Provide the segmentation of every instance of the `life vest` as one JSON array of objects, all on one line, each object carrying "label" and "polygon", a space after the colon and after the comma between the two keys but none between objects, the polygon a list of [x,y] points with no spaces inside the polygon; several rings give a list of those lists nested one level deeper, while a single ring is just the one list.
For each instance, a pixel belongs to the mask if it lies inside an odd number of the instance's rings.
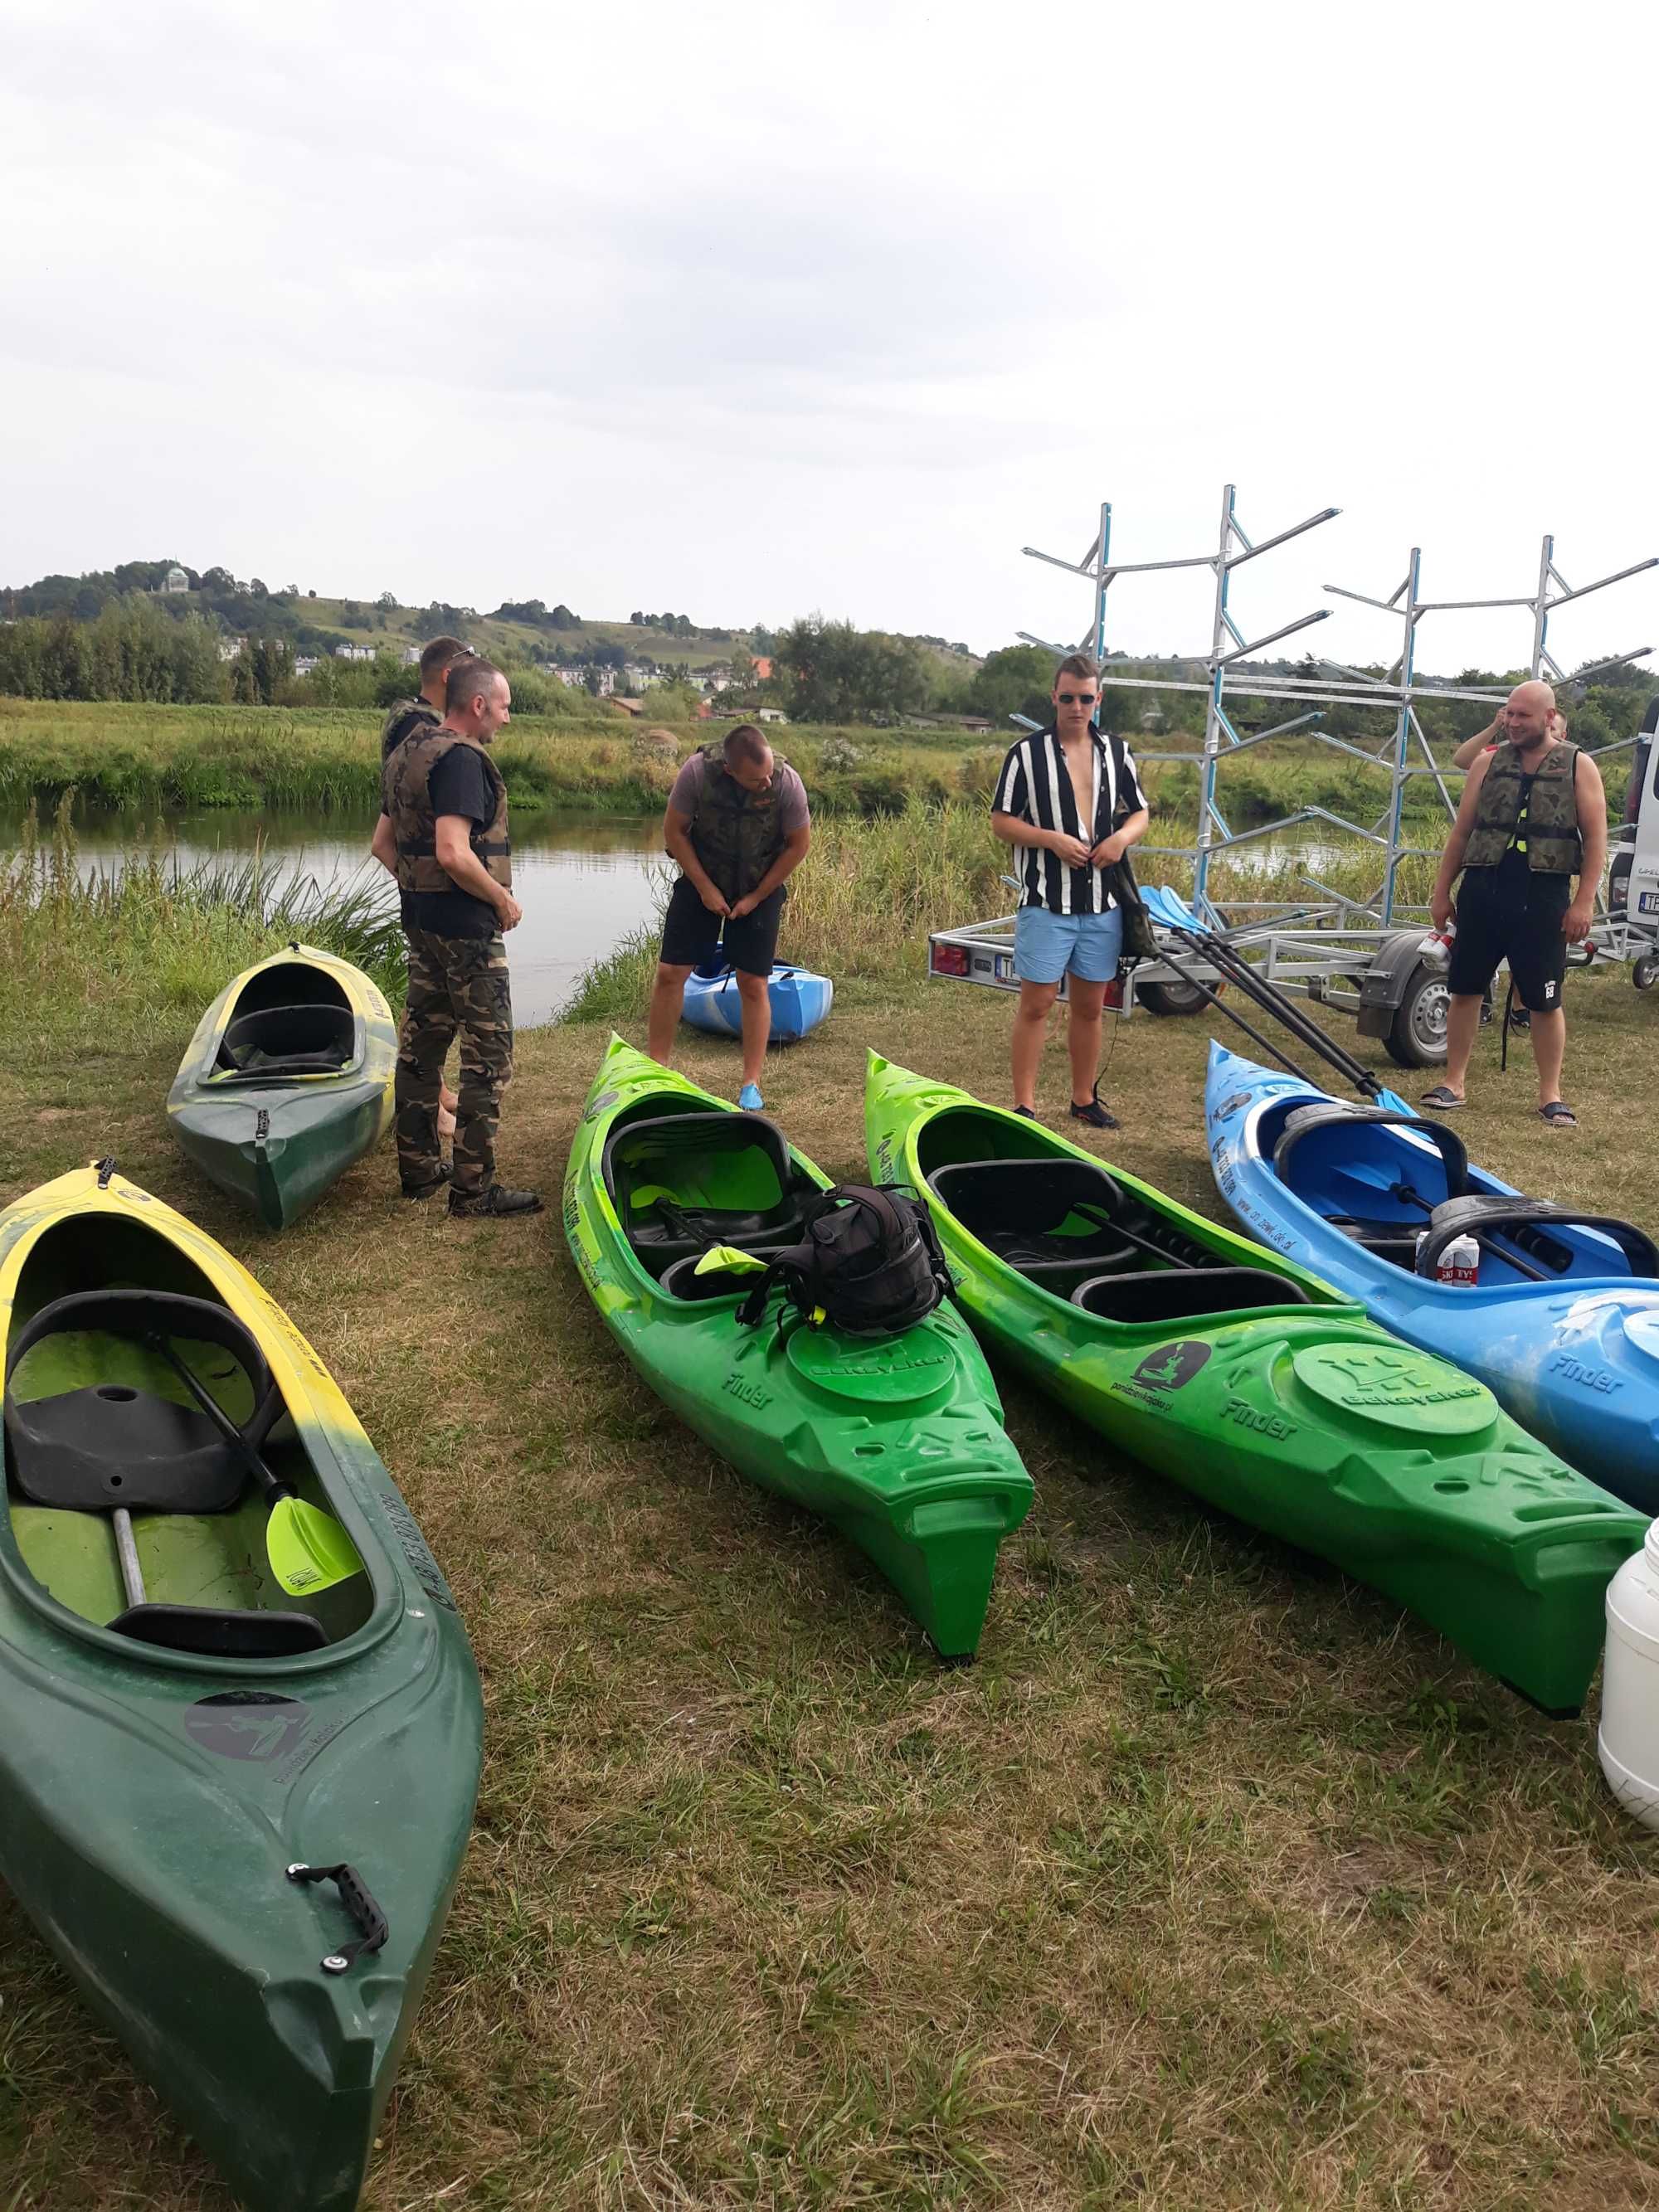
[{"label": "life vest", "polygon": [[1524,771],[1511,744],[1504,739],[1492,757],[1478,799],[1464,863],[1468,869],[1498,866],[1512,843],[1525,852],[1529,869],[1540,872],[1576,875],[1583,866],[1583,849],[1576,796],[1576,765],[1580,749],[1563,741],[1547,749],[1533,775],[1524,826],[1520,829]]},{"label": "life vest", "polygon": [[494,799],[494,811],[489,823],[472,826],[469,841],[472,850],[492,878],[505,889],[512,883],[507,797],[504,780],[483,744],[439,726],[411,736],[398,745],[383,769],[383,806],[392,822],[396,848],[396,875],[401,890],[410,893],[452,892],[458,887],[435,856],[435,817],[428,794],[432,769],[455,747],[467,747],[482,761]]},{"label": "life vest", "polygon": [[381,733],[381,751],[383,766],[403,740],[425,726],[435,726],[443,719],[427,702],[418,698],[404,698],[394,702],[386,714]]},{"label": "life vest", "polygon": [[743,898],[758,887],[787,842],[779,811],[783,775],[789,763],[775,754],[771,783],[764,792],[749,793],[725,771],[723,750],[716,744],[702,750],[702,777],[688,833],[695,854],[712,882],[729,902]]}]

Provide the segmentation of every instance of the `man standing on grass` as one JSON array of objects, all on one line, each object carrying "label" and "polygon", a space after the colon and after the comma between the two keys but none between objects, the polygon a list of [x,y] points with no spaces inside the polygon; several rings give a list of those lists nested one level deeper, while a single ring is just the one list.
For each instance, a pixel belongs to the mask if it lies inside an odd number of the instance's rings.
[{"label": "man standing on grass", "polygon": [[1108,873],[1146,832],[1150,818],[1132,756],[1116,734],[1103,734],[1095,719],[1101,693],[1095,661],[1079,653],[1060,662],[1052,695],[1055,719],[1044,730],[1018,740],[1006,755],[991,808],[994,836],[1023,852],[1023,896],[1016,920],[1016,964],[1021,987],[1011,1042],[1015,1110],[1035,1120],[1036,1079],[1046,1020],[1068,973],[1071,1117],[1097,1129],[1117,1127],[1118,1121],[1098,1100],[1097,1081],[1104,992],[1116,974],[1122,947],[1122,916],[1109,885]]},{"label": "man standing on grass", "polygon": [[753,725],[741,725],[684,763],[669,795],[663,828],[665,847],[683,871],[671,894],[649,1011],[647,1050],[660,1063],[669,1065],[686,981],[694,968],[711,963],[719,950],[735,971],[741,1001],[742,1084],[738,1104],[748,1111],[763,1107],[759,1082],[770,1027],[769,986],[788,878],[806,853],[811,839],[809,806],[801,779]]},{"label": "man standing on grass", "polygon": [[[449,669],[459,659],[471,657],[470,647],[455,637],[442,635],[428,641],[418,661],[421,686],[418,697],[395,700],[386,714],[381,734],[382,768],[405,738],[438,725],[445,714],[445,686]],[[457,1095],[441,1081],[439,1129],[441,1137],[453,1137]]]},{"label": "man standing on grass", "polygon": [[[1434,1111],[1453,1111],[1463,1106],[1468,1069],[1484,997],[1501,962],[1507,960],[1516,991],[1530,1013],[1529,1029],[1539,1083],[1538,1113],[1550,1127],[1576,1127],[1577,1117],[1560,1097],[1565,1029],[1561,998],[1567,945],[1583,942],[1589,931],[1607,845],[1603,782],[1593,760],[1553,732],[1557,704],[1550,685],[1531,679],[1513,690],[1504,710],[1502,736],[1495,750],[1480,756],[1468,774],[1455,822],[1446,842],[1430,905],[1434,924],[1443,932],[1455,916],[1456,930],[1449,964],[1447,1079],[1425,1094],[1421,1103]],[[1454,908],[1452,885],[1461,869],[1464,878]]]},{"label": "man standing on grass", "polygon": [[[421,1200],[448,1183],[451,1216],[497,1216],[540,1212],[542,1201],[536,1193],[504,1188],[495,1179],[494,1148],[502,1092],[511,1075],[513,1033],[509,981],[501,933],[518,925],[522,911],[513,896],[506,786],[487,749],[508,719],[511,690],[502,672],[484,660],[467,658],[452,665],[446,681],[444,720],[399,743],[383,768],[384,813],[375,832],[374,854],[398,875],[408,949],[409,987],[396,1073],[396,1133],[402,1193]],[[452,1169],[446,1169],[439,1146],[438,1111],[442,1062],[459,1031],[461,1066]]]}]

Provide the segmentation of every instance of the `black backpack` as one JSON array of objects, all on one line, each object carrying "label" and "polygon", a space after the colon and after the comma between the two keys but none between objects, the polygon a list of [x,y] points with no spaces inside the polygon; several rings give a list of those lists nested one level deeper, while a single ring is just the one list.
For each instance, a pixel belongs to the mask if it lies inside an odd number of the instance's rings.
[{"label": "black backpack", "polygon": [[893,1190],[843,1184],[825,1192],[811,1203],[805,1218],[803,1241],[771,1255],[767,1268],[738,1311],[738,1319],[750,1327],[760,1322],[773,1291],[780,1287],[803,1318],[824,1321],[851,1335],[878,1338],[898,1334],[927,1317],[951,1291],[951,1280],[927,1206]]}]

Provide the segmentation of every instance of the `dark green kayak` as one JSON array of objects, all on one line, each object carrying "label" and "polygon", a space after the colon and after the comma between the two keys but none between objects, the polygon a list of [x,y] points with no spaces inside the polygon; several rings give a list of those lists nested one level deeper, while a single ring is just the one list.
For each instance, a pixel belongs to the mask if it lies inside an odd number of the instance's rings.
[{"label": "dark green kayak", "polygon": [[[346,2212],[356,2203],[374,2136],[436,1945],[468,1834],[479,1767],[482,1704],[473,1657],[448,1590],[408,1509],[316,1352],[228,1253],[106,1165],[61,1176],[0,1213],[0,1312],[7,1342],[6,1473],[0,1542],[0,1875],[101,2019],[254,2212]],[[346,1578],[291,1595],[273,1579],[266,1492],[225,1424],[253,1441],[266,1471],[336,1534]]]},{"label": "dark green kayak", "polygon": [[296,944],[234,978],[208,1007],[185,1053],[167,1101],[171,1126],[184,1152],[214,1183],[277,1230],[298,1218],[384,1133],[392,1116],[398,1028],[384,995],[367,975],[343,958]]},{"label": "dark green kayak", "polygon": [[871,1054],[866,1094],[866,1138],[873,1177],[926,1194],[963,1307],[986,1343],[1118,1446],[1215,1505],[1326,1559],[1417,1612],[1481,1664],[1553,1714],[1579,1709],[1600,1655],[1607,1581],[1643,1539],[1646,1520],[1588,1481],[1516,1426],[1485,1388],[1458,1370],[1390,1336],[1317,1279],[1034,1123]]},{"label": "dark green kayak", "polygon": [[946,1306],[899,1335],[873,1340],[848,1336],[834,1327],[780,1327],[776,1307],[753,1328],[737,1316],[754,1273],[699,1265],[709,1245],[760,1254],[799,1237],[802,1208],[828,1182],[766,1119],[737,1111],[613,1036],[579,1123],[564,1184],[564,1225],[574,1261],[608,1327],[655,1392],[716,1451],[757,1484],[829,1520],[882,1569],[943,1655],[970,1655],[979,1643],[1000,1539],[1028,1513],[1033,1485],[1002,1425],[1000,1402],[982,1357],[963,1322]]}]

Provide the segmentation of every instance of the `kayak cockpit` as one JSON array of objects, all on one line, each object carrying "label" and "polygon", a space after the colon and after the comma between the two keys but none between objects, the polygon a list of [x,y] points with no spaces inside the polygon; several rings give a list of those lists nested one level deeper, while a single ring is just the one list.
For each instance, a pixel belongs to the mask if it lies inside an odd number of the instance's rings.
[{"label": "kayak cockpit", "polygon": [[144,1224],[99,1214],[68,1215],[34,1238],[18,1275],[6,1353],[4,1513],[17,1557],[31,1582],[77,1618],[148,1647],[228,1658],[277,1660],[341,1642],[368,1621],[374,1598],[369,1577],[337,1520],[254,1334],[177,1245]]},{"label": "kayak cockpit", "polygon": [[1474,1235],[1480,1250],[1476,1286],[1487,1290],[1530,1283],[1618,1279],[1647,1281],[1659,1276],[1659,1251],[1644,1231],[1615,1218],[1580,1212],[1508,1191],[1470,1164],[1462,1139],[1443,1124],[1336,1101],[1274,1104],[1261,1113],[1255,1141],[1280,1183],[1334,1228],[1382,1261],[1431,1279],[1442,1253],[1459,1236]]},{"label": "kayak cockpit", "polygon": [[228,1009],[207,1075],[210,1081],[273,1079],[338,1074],[347,1070],[362,1055],[362,1023],[342,982],[327,969],[302,961],[283,959],[252,970]]},{"label": "kayak cockpit", "polygon": [[[1035,1146],[1027,1157],[953,1158],[929,1166],[936,1152],[956,1153],[973,1136],[1027,1141],[1000,1117],[946,1111],[926,1124],[917,1141],[927,1186],[941,1209],[976,1241],[1036,1287],[1121,1327],[1307,1304],[1307,1290],[1268,1265],[1243,1266],[1091,1161]],[[938,1130],[954,1119],[976,1127]]]},{"label": "kayak cockpit", "polygon": [[667,1098],[652,1099],[648,1115],[619,1121],[605,1141],[602,1177],[632,1255],[670,1297],[698,1300],[737,1294],[738,1282],[721,1272],[696,1276],[697,1264],[712,1246],[726,1245],[763,1257],[804,1234],[805,1209],[821,1187],[795,1160],[780,1128],[760,1115],[706,1109],[690,1098],[684,1110],[663,1112]]}]

